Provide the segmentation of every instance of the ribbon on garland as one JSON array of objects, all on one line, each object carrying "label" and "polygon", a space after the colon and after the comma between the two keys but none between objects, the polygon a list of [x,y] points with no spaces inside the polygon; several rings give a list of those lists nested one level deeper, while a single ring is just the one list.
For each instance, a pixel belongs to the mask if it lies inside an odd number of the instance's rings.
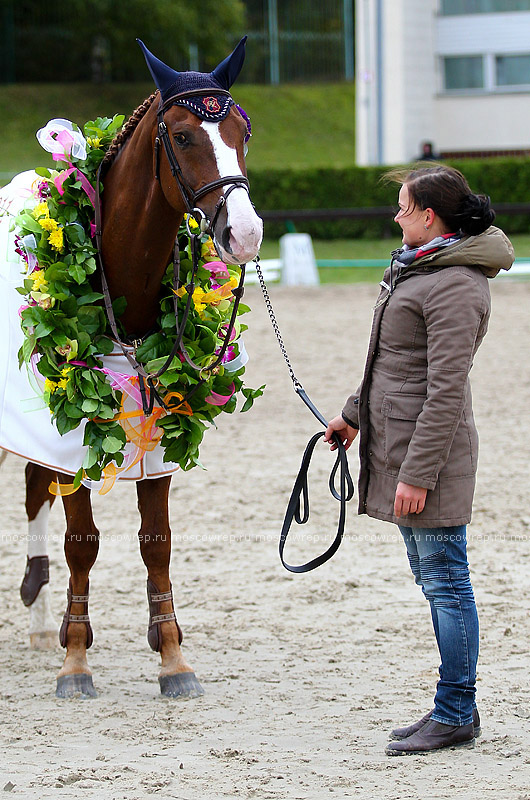
[{"label": "ribbon on garland", "polygon": [[[104,368],[94,368],[105,373],[110,380],[112,388],[122,391],[122,399],[120,411],[110,420],[119,422],[125,433],[128,442],[134,446],[134,450],[125,456],[123,464],[119,468],[113,461],[102,469],[102,486],[97,492],[103,496],[111,490],[119,476],[129,470],[141,461],[145,454],[156,447],[163,435],[163,431],[157,427],[156,422],[168,412],[163,408],[157,405],[150,416],[146,418],[143,412],[138,378]],[[190,405],[184,401],[183,395],[177,392],[168,392],[162,399],[173,413],[191,416],[193,412]],[[54,481],[49,486],[50,494],[65,496],[75,493],[79,487],[69,484],[60,484]],[[129,397],[139,407],[132,410],[126,410],[126,404]],[[69,362],[77,366],[87,366],[82,362]],[[135,418],[139,421],[136,424],[130,421]]]},{"label": "ribbon on garland", "polygon": [[[63,196],[64,192],[63,184],[72,173],[80,183],[94,209],[96,194],[95,190],[86,177],[78,168],[74,167],[68,156],[58,153],[52,153],[52,158],[56,161],[66,161],[69,167],[54,178],[54,183],[60,195]],[[73,139],[67,131],[62,131],[56,136],[56,140],[63,145],[63,140],[66,141],[67,137],[73,141]],[[95,221],[90,221],[90,236],[95,236],[96,226]],[[66,146],[64,152],[68,152]]]},{"label": "ribbon on garland", "polygon": [[[46,151],[51,153],[54,161],[62,161],[67,163],[67,168],[54,178],[54,183],[60,195],[64,195],[63,184],[71,174],[75,174],[93,207],[95,207],[96,192],[84,174],[72,164],[71,158],[74,157],[83,160],[87,158],[87,143],[80,131],[74,129],[73,124],[68,120],[58,118],[49,121],[46,126],[38,131],[36,135],[39,143]],[[94,220],[90,224],[91,236],[94,236],[96,227]]]},{"label": "ribbon on garland", "polygon": [[95,206],[95,190],[86,177],[78,168],[73,165],[70,159],[70,155],[74,141],[73,137],[70,132],[63,130],[57,134],[55,141],[59,143],[64,149],[64,153],[58,152],[53,152],[52,157],[54,161],[65,161],[69,167],[54,178],[54,183],[60,195],[64,194],[63,182],[74,172],[76,179],[80,182],[92,205]]},{"label": "ribbon on garland", "polygon": [[222,395],[218,393],[212,391],[210,395],[205,398],[205,402],[206,402],[212,405],[221,406],[226,404],[232,397],[235,391],[235,384],[233,383],[228,387],[229,395]]},{"label": "ribbon on garland", "polygon": [[[164,433],[155,423],[168,412],[160,406],[155,406],[149,418],[144,415],[138,377],[125,374],[106,368],[93,367],[96,370],[102,372],[108,377],[112,388],[122,392],[121,410],[110,420],[104,422],[118,421],[125,433],[128,442],[134,446],[134,450],[125,456],[123,464],[119,468],[113,461],[103,468],[102,486],[97,493],[104,495],[111,490],[119,476],[129,470],[141,461],[147,451],[154,450]],[[162,398],[171,413],[192,416],[193,410],[181,393],[170,391]],[[235,391],[235,385],[233,382],[228,388],[228,395],[212,392],[205,398],[205,402],[219,406],[225,405],[232,397]],[[49,484],[49,492],[56,496],[69,496],[79,489],[73,484],[60,484],[55,481]],[[89,368],[85,361],[72,360],[68,362],[70,366]],[[36,358],[32,357],[31,364],[35,378],[39,378]],[[126,410],[126,404],[130,398],[137,408]],[[133,423],[131,419],[138,419],[137,423]],[[97,417],[93,421],[98,422]]]},{"label": "ribbon on garland", "polygon": [[[95,204],[95,191],[94,189],[84,174],[70,162],[67,162],[68,168],[54,178],[54,183],[60,195],[64,195],[64,191],[63,184],[72,173],[75,173],[76,179],[80,182],[83,189],[87,195],[93,207]],[[59,156],[53,155],[54,160],[64,160]]]}]

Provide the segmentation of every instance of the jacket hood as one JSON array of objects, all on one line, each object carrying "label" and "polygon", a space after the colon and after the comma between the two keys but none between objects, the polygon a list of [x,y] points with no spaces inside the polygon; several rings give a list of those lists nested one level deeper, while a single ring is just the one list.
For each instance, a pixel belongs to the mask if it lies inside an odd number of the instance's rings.
[{"label": "jacket hood", "polygon": [[494,226],[491,226],[479,236],[466,236],[454,245],[417,260],[414,265],[430,263],[438,267],[452,266],[456,265],[474,267],[478,268],[489,278],[495,277],[501,269],[509,270],[514,262],[514,247],[502,230]]}]

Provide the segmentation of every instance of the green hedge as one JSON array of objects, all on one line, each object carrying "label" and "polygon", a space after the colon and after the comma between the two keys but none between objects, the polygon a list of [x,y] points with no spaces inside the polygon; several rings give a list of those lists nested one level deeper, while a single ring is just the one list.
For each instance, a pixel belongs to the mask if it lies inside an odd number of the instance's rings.
[{"label": "green hedge", "polygon": [[[343,169],[312,169],[300,170],[278,169],[263,171],[252,171],[250,175],[253,202],[258,210],[348,208],[380,206],[397,206],[397,186],[380,181],[386,168],[378,167],[352,167]],[[530,158],[493,158],[488,160],[476,159],[446,162],[464,172],[473,191],[489,195],[493,203],[530,202]],[[297,221],[296,230],[308,232],[315,238],[375,238],[396,235],[397,228],[391,219],[363,220],[339,219],[335,221]],[[508,233],[530,233],[530,215],[498,215],[496,223]],[[285,223],[266,223],[266,238],[275,238],[286,231]]]}]

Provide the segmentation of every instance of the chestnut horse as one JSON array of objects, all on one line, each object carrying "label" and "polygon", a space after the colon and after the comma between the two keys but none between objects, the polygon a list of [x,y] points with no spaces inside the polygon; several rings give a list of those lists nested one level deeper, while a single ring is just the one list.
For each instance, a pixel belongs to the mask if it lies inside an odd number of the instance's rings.
[{"label": "chestnut horse", "polygon": [[[149,97],[134,113],[105,156],[101,252],[111,298],[126,296],[127,306],[121,321],[129,338],[140,339],[156,326],[161,285],[185,211],[193,211],[210,230],[220,257],[227,263],[244,264],[256,256],[262,239],[262,223],[250,203],[244,158],[247,124],[227,92],[243,65],[245,39],[212,73],[178,73],[159,61],[140,43],[159,92]],[[150,618],[148,637],[150,646],[161,654],[159,681],[162,694],[171,697],[194,697],[204,692],[181,650],[182,633],[175,617],[169,575],[171,540],[168,510],[168,496],[171,479],[171,475],[136,482],[141,524],[139,534],[141,555],[147,569]],[[93,640],[88,613],[89,573],[97,557],[99,534],[93,519],[89,489],[82,485],[75,493],[62,497],[66,519],[65,554],[70,573],[68,604],[61,631],[61,642],[66,648],[66,656],[57,677],[57,697],[96,697],[86,653]],[[36,464],[27,464],[27,515],[41,542],[40,566],[30,558],[21,592],[28,605],[46,582],[46,520],[53,498],[47,490],[56,473]],[[160,146],[161,122],[170,137]],[[71,475],[58,474],[58,483],[71,483]]]}]

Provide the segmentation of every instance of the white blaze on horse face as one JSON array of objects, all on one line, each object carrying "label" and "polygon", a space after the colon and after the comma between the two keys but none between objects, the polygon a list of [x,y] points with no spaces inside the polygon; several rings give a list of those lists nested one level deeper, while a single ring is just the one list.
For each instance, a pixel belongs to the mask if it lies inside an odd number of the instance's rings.
[{"label": "white blaze on horse face", "polygon": [[[263,223],[253,209],[247,190],[243,187],[238,187],[229,194],[227,201],[227,224],[230,228],[229,253],[225,250],[219,240],[215,240],[216,247],[223,260],[229,263],[246,263],[254,258],[258,253],[263,234]],[[219,130],[219,123],[208,122],[202,121],[201,126],[209,136],[215,156],[220,177],[242,175],[238,162],[236,149],[228,146],[223,140]],[[225,188],[229,188],[229,183]]]}]

